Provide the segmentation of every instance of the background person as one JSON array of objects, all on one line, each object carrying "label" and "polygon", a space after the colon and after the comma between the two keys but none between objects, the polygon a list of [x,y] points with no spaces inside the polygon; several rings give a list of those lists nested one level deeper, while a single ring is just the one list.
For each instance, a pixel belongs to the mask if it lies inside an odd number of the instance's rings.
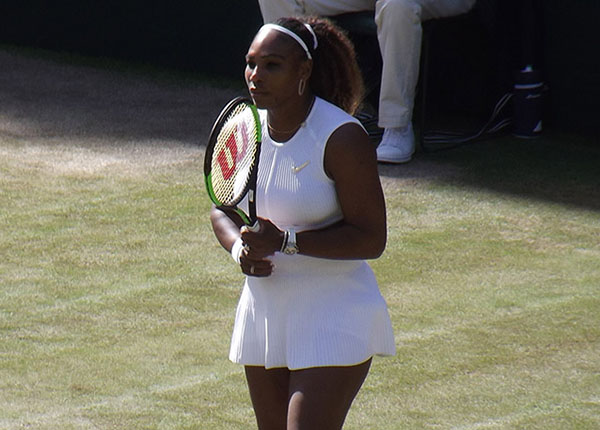
[{"label": "background person", "polygon": [[309,15],[332,16],[344,13],[368,10],[374,10],[378,33],[378,39],[383,61],[380,96],[378,111],[378,125],[385,130],[377,150],[378,160],[382,162],[399,163],[410,161],[415,149],[415,139],[412,124],[412,114],[419,69],[422,32],[422,21],[434,18],[447,17],[464,13],[471,9],[476,0],[258,0],[264,22],[270,22],[285,16],[304,16]]},{"label": "background person", "polygon": [[250,232],[235,213],[212,209],[211,216],[213,229],[219,241],[232,255],[247,276],[238,305],[230,350],[230,360],[243,364],[259,429],[341,429],[347,413],[368,372],[373,355],[395,355],[395,343],[386,303],[380,293],[373,273],[365,260],[378,257],[384,251],[386,240],[386,216],[384,198],[379,179],[375,150],[362,126],[351,114],[361,102],[361,77],[351,43],[330,22],[313,18],[299,19],[288,18],[260,29],[248,50],[245,77],[250,93],[259,109],[263,128],[256,197],[260,228],[258,232]]}]

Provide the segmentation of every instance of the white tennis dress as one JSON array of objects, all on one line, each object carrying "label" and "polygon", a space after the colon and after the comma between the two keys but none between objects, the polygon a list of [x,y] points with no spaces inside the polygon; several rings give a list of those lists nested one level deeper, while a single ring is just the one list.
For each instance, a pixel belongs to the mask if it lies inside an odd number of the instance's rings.
[{"label": "white tennis dress", "polygon": [[[374,355],[395,355],[395,342],[386,303],[379,291],[375,277],[369,265],[364,260],[331,260],[299,255],[290,256],[277,252],[272,258],[275,267],[271,276],[265,278],[247,277],[237,309],[230,351],[230,359],[236,363],[274,368],[286,367],[292,370],[324,366],[344,366],[362,363]],[[333,132],[343,124],[358,121],[337,107],[321,99],[317,98],[304,126],[286,143],[272,141],[267,131],[265,110],[260,112],[263,125],[263,138],[257,187],[257,214],[270,220],[281,229],[293,228],[297,231],[319,229],[343,219],[333,182],[324,172],[324,155],[326,143]]]}]

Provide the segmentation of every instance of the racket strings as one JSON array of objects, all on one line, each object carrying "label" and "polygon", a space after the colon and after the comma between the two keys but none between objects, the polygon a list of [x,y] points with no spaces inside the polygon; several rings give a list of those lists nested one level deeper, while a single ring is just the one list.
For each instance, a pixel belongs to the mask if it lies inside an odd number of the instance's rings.
[{"label": "racket strings", "polygon": [[211,163],[212,188],[215,196],[223,205],[235,205],[241,200],[248,185],[255,162],[258,145],[257,133],[253,111],[243,104],[238,106],[230,113],[217,137]]}]

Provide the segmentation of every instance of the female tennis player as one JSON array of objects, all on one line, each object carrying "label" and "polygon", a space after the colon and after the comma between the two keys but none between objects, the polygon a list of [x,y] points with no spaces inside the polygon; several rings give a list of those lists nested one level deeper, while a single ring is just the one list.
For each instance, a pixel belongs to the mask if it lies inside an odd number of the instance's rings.
[{"label": "female tennis player", "polygon": [[259,30],[248,50],[245,77],[250,94],[259,110],[263,132],[257,179],[256,202],[260,228],[256,233],[247,228],[236,213],[214,208],[210,219],[217,238],[247,275],[237,310],[230,351],[231,361],[244,365],[251,398],[260,430],[341,429],[349,409],[367,375],[373,356],[395,355],[394,338],[386,303],[380,293],[373,273],[365,260],[380,257],[386,242],[386,210],[378,173],[375,149],[361,125],[351,115],[361,101],[363,87],[353,48],[347,38],[328,21],[315,18],[283,18],[275,24],[267,24]]}]

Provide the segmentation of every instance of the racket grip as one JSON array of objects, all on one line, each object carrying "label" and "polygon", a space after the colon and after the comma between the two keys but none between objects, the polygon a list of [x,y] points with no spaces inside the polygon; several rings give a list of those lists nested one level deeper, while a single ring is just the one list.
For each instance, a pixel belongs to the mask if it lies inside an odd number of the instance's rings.
[{"label": "racket grip", "polygon": [[259,221],[257,220],[251,225],[247,225],[246,227],[248,231],[255,232],[259,232],[261,227]]}]

